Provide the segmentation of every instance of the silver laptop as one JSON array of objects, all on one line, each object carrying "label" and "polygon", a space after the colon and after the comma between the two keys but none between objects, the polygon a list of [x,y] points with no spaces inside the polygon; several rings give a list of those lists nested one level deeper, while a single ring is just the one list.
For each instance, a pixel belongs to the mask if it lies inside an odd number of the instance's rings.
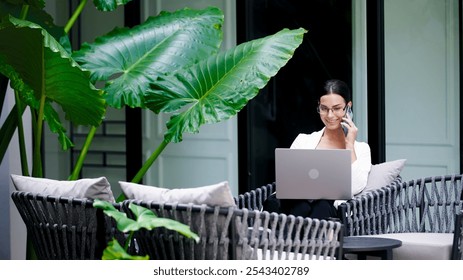
[{"label": "silver laptop", "polygon": [[280,199],[350,199],[352,198],[351,177],[351,153],[349,150],[325,149],[298,149],[276,148],[275,153],[276,197]]}]

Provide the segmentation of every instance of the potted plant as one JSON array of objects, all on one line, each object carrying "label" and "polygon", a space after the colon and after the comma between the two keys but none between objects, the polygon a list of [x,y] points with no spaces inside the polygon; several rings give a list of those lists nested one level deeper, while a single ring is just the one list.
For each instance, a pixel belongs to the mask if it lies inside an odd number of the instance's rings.
[{"label": "potted plant", "polygon": [[[163,141],[132,181],[138,183],[169,142],[181,142],[183,132],[197,133],[202,124],[221,122],[233,116],[243,108],[291,58],[296,48],[301,44],[305,30],[301,28],[296,30],[283,30],[272,36],[244,43],[224,52],[219,52],[222,36],[223,12],[213,7],[197,11],[186,8],[173,13],[163,12],[132,28],[118,28],[98,38],[91,44],[84,43],[79,50],[70,51],[67,34],[82,10],[87,1],[82,1],[67,25],[62,29],[49,23],[54,21],[44,10],[45,1],[23,0],[14,4],[2,3],[2,22],[0,26],[0,38],[6,38],[0,42],[0,73],[10,79],[12,87],[15,91],[17,102],[1,129],[0,158],[2,158],[14,131],[18,127],[21,136],[21,115],[27,105],[34,113],[34,146],[32,176],[41,177],[42,173],[40,148],[43,121],[47,122],[51,130],[57,134],[62,148],[66,150],[73,145],[67,136],[66,131],[53,105],[58,105],[73,124],[91,126],[89,135],[76,166],[69,179],[77,178],[96,129],[104,118],[106,106],[120,109],[125,106],[148,109],[155,113],[174,113],[166,125],[167,129]],[[130,1],[94,0],[95,5],[98,10],[113,10],[119,5]],[[23,175],[28,175],[26,156],[22,153]],[[104,82],[104,87],[97,89],[97,82]],[[39,19],[34,22],[27,19]],[[5,98],[5,90],[1,97]]]},{"label": "potted plant", "polygon": [[[138,183],[168,144],[182,141],[183,132],[197,133],[201,125],[221,122],[237,114],[267,83],[287,62],[301,43],[306,32],[303,28],[292,30],[285,29],[273,35],[241,44],[221,53],[223,14],[220,9],[212,7],[201,10],[184,9],[173,12],[163,12],[132,28],[119,28],[99,37],[91,44],[85,43],[76,50],[71,49],[68,34],[88,1],[82,0],[65,26],[56,26],[52,17],[44,11],[45,0],[6,0],[0,2],[0,99],[2,103],[6,96],[6,86],[8,79],[14,91],[16,103],[0,129],[0,159],[2,161],[14,133],[18,129],[23,176],[43,177],[41,148],[44,120],[53,133],[57,135],[62,149],[66,150],[73,146],[57,110],[63,111],[66,119],[73,124],[91,127],[74,169],[67,179],[73,180],[77,179],[96,130],[104,118],[108,106],[118,109],[128,106],[151,110],[154,114],[168,113],[173,115],[167,123],[163,141],[131,181]],[[27,107],[32,114],[34,140],[32,170],[30,175],[25,149],[22,116]],[[102,11],[111,11],[131,0],[93,0],[95,7]],[[118,200],[125,199],[122,194]]]}]

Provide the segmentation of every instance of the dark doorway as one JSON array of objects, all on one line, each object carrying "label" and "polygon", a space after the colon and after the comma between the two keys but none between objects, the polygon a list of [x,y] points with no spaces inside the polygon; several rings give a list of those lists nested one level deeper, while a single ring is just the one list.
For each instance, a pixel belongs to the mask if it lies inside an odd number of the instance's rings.
[{"label": "dark doorway", "polygon": [[295,0],[237,0],[238,44],[275,33],[284,28],[293,29],[303,27],[308,30],[303,42],[289,62],[269,83],[238,115],[239,188],[239,192],[243,193],[250,190],[275,181],[274,170],[274,150],[278,147],[289,147],[299,133],[309,133],[321,129],[323,125],[316,110],[318,93],[327,79],[335,78],[343,80],[352,86],[352,2],[344,0],[309,0],[305,1]]}]

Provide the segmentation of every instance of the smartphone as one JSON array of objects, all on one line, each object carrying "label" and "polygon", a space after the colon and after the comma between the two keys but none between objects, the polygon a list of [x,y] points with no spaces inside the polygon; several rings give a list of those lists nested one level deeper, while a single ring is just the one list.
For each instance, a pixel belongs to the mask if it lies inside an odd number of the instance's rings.
[{"label": "smartphone", "polygon": [[[350,106],[347,106],[345,118],[346,117],[350,119],[353,120],[353,114],[352,110]],[[345,126],[342,126],[342,128],[344,132],[345,136],[347,136],[348,130]]]}]

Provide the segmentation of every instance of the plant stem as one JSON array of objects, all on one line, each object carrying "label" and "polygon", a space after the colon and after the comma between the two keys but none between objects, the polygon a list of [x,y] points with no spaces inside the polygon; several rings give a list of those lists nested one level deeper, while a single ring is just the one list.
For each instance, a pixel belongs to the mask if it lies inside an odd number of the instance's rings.
[{"label": "plant stem", "polygon": [[34,146],[33,155],[33,165],[32,176],[35,177],[41,177],[43,176],[42,171],[41,146],[41,142],[43,127],[44,109],[46,97],[44,93],[45,92],[42,92],[40,102],[38,115],[36,120],[37,126],[35,132]]},{"label": "plant stem", "polygon": [[[18,127],[19,143],[21,162],[22,174],[25,176],[29,176],[25,144],[24,136],[24,132],[22,120],[22,113],[24,112],[24,108],[21,103],[17,91],[15,91],[15,96],[16,108],[18,116]],[[37,259],[37,257],[30,238],[28,234],[27,238],[26,255],[26,259],[29,260]],[[29,9],[29,5],[23,4],[20,15],[20,19],[26,19]],[[41,172],[41,168],[40,166],[40,174]],[[40,155],[40,152],[37,153]],[[33,165],[34,168],[34,162]]]},{"label": "plant stem", "polygon": [[22,119],[22,109],[21,111],[22,105],[21,100],[20,100],[18,91],[15,90],[15,99],[17,116],[18,136],[19,145],[20,153],[20,158],[21,162],[22,174],[24,176],[29,176],[29,172],[27,155],[25,146],[25,142],[24,129]]},{"label": "plant stem", "polygon": [[64,28],[65,33],[67,34],[75,23],[78,18],[82,12],[87,2],[87,0],[82,0],[80,4],[78,6]]},{"label": "plant stem", "polygon": [[[153,153],[148,160],[144,163],[142,167],[137,173],[131,182],[134,183],[139,183],[148,170],[168,144],[169,143],[164,140],[162,142]],[[122,192],[115,201],[120,202],[126,199],[126,196]]]},{"label": "plant stem", "polygon": [[[22,108],[21,102],[19,97],[19,93],[15,90],[15,97],[16,109],[18,117],[17,119],[18,137],[20,153],[21,167],[23,176],[29,176],[28,160],[27,158],[25,142],[23,122],[22,121],[22,112],[21,108]],[[20,19],[26,19],[29,9],[30,6],[26,4],[23,4],[22,7],[20,14]]]},{"label": "plant stem", "polygon": [[133,239],[134,231],[130,231],[129,235],[128,236],[124,245],[124,249],[128,254],[128,249],[131,243],[132,237]]},{"label": "plant stem", "polygon": [[25,4],[23,4],[22,7],[20,14],[20,17],[18,18],[22,19],[26,19],[29,9],[29,5]]},{"label": "plant stem", "polygon": [[[85,142],[80,153],[77,161],[73,171],[67,180],[77,180],[81,171],[82,167],[90,146],[93,140],[94,136],[96,132],[96,127],[92,126],[88,134]],[[87,3],[87,0],[82,0],[67,23],[64,28],[65,33],[68,34],[70,30],[75,23],[82,12]]]},{"label": "plant stem", "polygon": [[[96,127],[92,126],[88,134],[85,142],[80,153],[77,161],[73,171],[67,180],[77,180],[81,171],[83,164],[89,149],[89,147],[93,140],[93,138],[96,132]],[[65,33],[68,34],[70,30],[82,12],[88,0],[82,0],[67,23],[64,28]]]},{"label": "plant stem", "polygon": [[71,175],[68,179],[69,180],[77,180],[79,176],[81,170],[85,159],[89,149],[90,145],[92,142],[97,128],[93,126],[92,126],[88,134],[85,142],[80,153],[77,161],[73,171]]},{"label": "plant stem", "polygon": [[168,144],[169,143],[164,140],[163,140],[156,150],[153,153],[145,162],[142,167],[135,176],[132,180],[131,182],[135,183],[139,183],[148,170]]}]

